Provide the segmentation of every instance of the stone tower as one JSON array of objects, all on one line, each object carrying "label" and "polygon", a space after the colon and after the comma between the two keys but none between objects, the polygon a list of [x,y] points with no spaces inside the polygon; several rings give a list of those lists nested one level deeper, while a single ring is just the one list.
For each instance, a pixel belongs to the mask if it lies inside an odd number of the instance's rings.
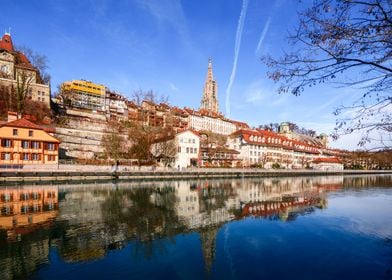
[{"label": "stone tower", "polygon": [[202,110],[206,110],[210,112],[219,113],[219,108],[217,94],[217,84],[213,77],[212,64],[211,58],[209,58],[207,75],[204,87],[203,95],[200,109]]}]

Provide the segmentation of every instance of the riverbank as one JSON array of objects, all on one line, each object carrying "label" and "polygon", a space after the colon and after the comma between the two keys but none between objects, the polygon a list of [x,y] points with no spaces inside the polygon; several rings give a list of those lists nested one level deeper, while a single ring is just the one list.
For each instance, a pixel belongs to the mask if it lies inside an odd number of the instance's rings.
[{"label": "riverbank", "polygon": [[48,171],[4,170],[0,170],[0,184],[32,182],[55,182],[78,181],[132,180],[163,180],[194,179],[217,178],[236,178],[267,177],[307,176],[338,175],[356,175],[379,174],[392,174],[392,170],[350,170],[332,171],[310,170],[274,170],[252,169],[224,169],[202,168],[195,168],[178,171],[170,170],[142,170],[144,171],[134,170],[130,171],[122,170],[118,172],[102,171],[72,171],[54,170]]}]

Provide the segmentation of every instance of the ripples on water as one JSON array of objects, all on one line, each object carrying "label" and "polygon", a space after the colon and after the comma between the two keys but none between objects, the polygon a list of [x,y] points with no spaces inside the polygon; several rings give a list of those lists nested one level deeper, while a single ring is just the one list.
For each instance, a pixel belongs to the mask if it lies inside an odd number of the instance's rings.
[{"label": "ripples on water", "polygon": [[95,278],[101,279],[126,278],[160,278],[199,279],[203,278],[328,279],[392,279],[392,180],[391,175],[346,177],[340,176],[222,180],[135,182],[118,182],[87,184],[0,186],[0,279],[25,278],[72,279]]}]

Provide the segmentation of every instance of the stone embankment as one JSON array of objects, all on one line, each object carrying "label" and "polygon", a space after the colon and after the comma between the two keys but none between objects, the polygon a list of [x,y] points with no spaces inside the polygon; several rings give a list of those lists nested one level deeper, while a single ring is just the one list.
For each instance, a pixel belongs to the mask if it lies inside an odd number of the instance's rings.
[{"label": "stone embankment", "polygon": [[211,169],[197,168],[178,171],[173,169],[167,170],[127,170],[124,166],[120,172],[112,172],[109,167],[105,167],[106,169],[92,171],[82,170],[76,171],[57,169],[59,170],[29,170],[0,170],[0,184],[31,182],[55,182],[78,181],[122,180],[159,180],[163,179],[168,180],[191,179],[224,178],[274,177],[301,176],[343,175],[392,174],[392,170],[387,171],[369,170],[365,171],[361,170],[325,171],[311,170],[271,170],[249,169]]}]

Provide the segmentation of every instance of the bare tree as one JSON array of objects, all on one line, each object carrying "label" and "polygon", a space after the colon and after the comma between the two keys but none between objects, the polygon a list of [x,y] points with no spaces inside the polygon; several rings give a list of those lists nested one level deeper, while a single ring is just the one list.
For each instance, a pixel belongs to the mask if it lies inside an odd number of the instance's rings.
[{"label": "bare tree", "polygon": [[163,103],[167,104],[168,102],[168,96],[160,95],[159,95],[152,90],[144,91],[140,89],[133,92],[132,95],[131,99],[136,105],[141,106],[142,102],[145,101],[149,101],[155,104],[159,103]]},{"label": "bare tree", "polygon": [[359,131],[364,133],[358,145],[364,145],[372,140],[371,135],[377,131],[390,136],[383,140],[390,140],[383,146],[391,146],[392,119],[391,115],[392,99],[391,95],[392,79],[391,59],[392,55],[392,6],[391,1],[369,0],[360,1],[350,0],[314,0],[312,6],[299,13],[299,25],[293,33],[289,35],[292,51],[277,59],[268,56],[263,58],[264,62],[273,70],[267,74],[271,79],[282,82],[278,93],[290,92],[295,95],[300,95],[306,88],[327,82],[338,83],[344,86],[355,86],[359,88],[358,100],[350,105],[340,107],[334,112],[337,117],[337,124],[333,135],[335,139],[342,135]]},{"label": "bare tree", "polygon": [[117,160],[124,157],[126,150],[126,145],[125,140],[123,135],[124,129],[120,122],[113,121],[108,123],[101,141],[101,144],[104,150],[104,155],[106,159],[110,159]]},{"label": "bare tree", "polygon": [[155,159],[159,160],[163,163],[165,167],[169,166],[175,161],[175,157],[177,153],[177,147],[176,143],[174,139],[163,139],[158,142],[153,144],[152,153]]},{"label": "bare tree", "polygon": [[26,55],[29,60],[36,69],[37,67],[38,73],[37,78],[44,84],[49,84],[51,79],[50,75],[47,71],[49,67],[48,66],[48,60],[46,56],[44,55],[39,54],[35,52],[30,48],[26,46],[17,46],[17,51],[21,52],[25,55]]}]

